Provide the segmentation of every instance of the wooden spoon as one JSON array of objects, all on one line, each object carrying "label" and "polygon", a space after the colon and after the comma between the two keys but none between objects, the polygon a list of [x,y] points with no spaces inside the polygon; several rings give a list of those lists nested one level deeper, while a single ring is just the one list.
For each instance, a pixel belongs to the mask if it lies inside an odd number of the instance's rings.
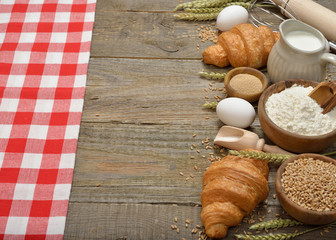
[{"label": "wooden spoon", "polygon": [[335,106],[336,104],[336,94],[329,102],[324,109],[322,113],[325,114],[332,110]]},{"label": "wooden spoon", "polygon": [[336,102],[335,98],[336,94],[336,81],[332,81],[334,82],[322,82],[317,85],[308,96],[315,100],[320,106],[324,109],[322,113],[325,114],[331,110],[335,106]]},{"label": "wooden spoon", "polygon": [[250,148],[256,150],[263,151],[271,153],[278,153],[290,155],[294,154],[284,150],[277,146],[267,145],[263,138],[259,139],[259,137],[256,133],[239,128],[231,126],[224,126],[220,128],[220,130],[215,138],[214,143],[221,146],[235,150],[242,150]]}]

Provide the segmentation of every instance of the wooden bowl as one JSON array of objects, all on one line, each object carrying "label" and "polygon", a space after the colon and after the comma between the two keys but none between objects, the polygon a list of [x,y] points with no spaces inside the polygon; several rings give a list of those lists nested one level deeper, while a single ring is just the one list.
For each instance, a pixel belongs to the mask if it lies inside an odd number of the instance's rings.
[{"label": "wooden bowl", "polygon": [[[256,69],[248,67],[238,67],[233,69],[227,73],[225,78],[224,83],[228,96],[241,98],[246,100],[249,102],[253,102],[257,101],[262,93],[268,86],[269,82],[266,76],[260,71]],[[260,80],[262,84],[262,88],[259,92],[255,93],[252,93],[248,94],[240,92],[232,88],[230,84],[231,79],[238,74],[248,74],[252,75],[256,77]]]},{"label": "wooden bowl", "polygon": [[336,160],[322,155],[316,154],[303,154],[297,155],[292,157],[287,160],[281,165],[277,171],[275,179],[275,188],[278,199],[281,205],[288,214],[299,221],[307,224],[316,225],[322,225],[330,223],[336,221],[336,210],[328,211],[322,211],[322,212],[310,210],[299,205],[293,202],[283,191],[281,183],[281,178],[284,171],[286,167],[289,163],[293,162],[297,159],[302,158],[309,158],[309,157],[327,162],[333,162],[336,166]]},{"label": "wooden bowl", "polygon": [[321,135],[315,136],[306,136],[292,133],[279,127],[267,116],[265,108],[265,104],[270,96],[275,93],[278,93],[282,91],[286,88],[288,88],[295,84],[300,85],[306,87],[310,86],[314,87],[319,83],[315,82],[301,79],[292,80],[282,81],[274,84],[267,88],[260,97],[258,105],[258,115],[261,126],[264,132],[271,141],[277,145],[289,151],[297,153],[313,152],[317,152],[321,151],[335,142],[336,138],[336,129],[329,133]]}]

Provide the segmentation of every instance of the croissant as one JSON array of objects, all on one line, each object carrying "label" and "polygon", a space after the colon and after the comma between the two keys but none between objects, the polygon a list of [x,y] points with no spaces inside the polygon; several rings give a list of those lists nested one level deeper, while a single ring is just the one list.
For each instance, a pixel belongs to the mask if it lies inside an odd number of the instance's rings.
[{"label": "croissant", "polygon": [[267,62],[268,56],[273,46],[279,37],[279,33],[274,33],[271,29],[266,26],[255,27],[254,25],[247,23],[235,25],[230,31],[224,32],[220,34],[216,45],[208,47],[202,54],[204,63],[215,65],[219,67],[224,67],[231,64],[234,67],[239,67],[246,66],[254,68],[259,68],[265,66]]},{"label": "croissant", "polygon": [[201,219],[207,234],[210,238],[221,238],[226,236],[228,228],[239,224],[245,215],[249,214],[258,204],[266,199],[269,193],[268,180],[269,167],[267,161],[228,155],[218,162],[213,162],[203,175],[203,183],[201,197],[202,208],[201,215]]}]

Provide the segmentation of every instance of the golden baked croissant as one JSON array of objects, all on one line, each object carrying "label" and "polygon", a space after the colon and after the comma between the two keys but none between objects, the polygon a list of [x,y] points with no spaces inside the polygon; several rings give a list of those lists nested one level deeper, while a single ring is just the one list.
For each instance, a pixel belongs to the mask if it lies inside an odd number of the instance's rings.
[{"label": "golden baked croissant", "polygon": [[224,32],[220,34],[216,45],[208,47],[203,53],[203,61],[208,64],[212,64],[221,67],[227,66],[230,64],[234,67],[241,67],[246,66],[254,68],[259,68],[265,66],[267,62],[268,56],[273,46],[279,37],[279,33],[274,33],[266,26],[255,27],[254,25],[247,23],[235,25],[230,31]]},{"label": "golden baked croissant", "polygon": [[239,224],[245,215],[249,214],[258,204],[266,199],[269,193],[268,180],[267,182],[269,170],[267,161],[228,155],[218,162],[213,162],[203,175],[203,187],[201,195],[202,210],[201,215],[201,219],[207,234],[210,238],[221,238],[226,236],[228,228]]}]

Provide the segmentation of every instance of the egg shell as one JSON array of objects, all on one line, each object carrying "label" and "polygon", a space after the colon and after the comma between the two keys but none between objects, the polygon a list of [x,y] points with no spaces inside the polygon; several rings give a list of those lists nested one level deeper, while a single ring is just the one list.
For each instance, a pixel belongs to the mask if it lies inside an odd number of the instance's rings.
[{"label": "egg shell", "polygon": [[234,97],[230,97],[222,100],[219,102],[216,108],[216,111],[219,118],[224,124],[241,128],[246,128],[250,126],[253,122],[255,118],[256,114],[256,113],[252,105],[247,101],[243,99]]},{"label": "egg shell", "polygon": [[218,14],[216,22],[216,26],[219,30],[223,31],[227,31],[231,30],[231,28],[239,24],[248,22],[248,12],[244,7],[237,5],[234,5],[226,7]]}]

